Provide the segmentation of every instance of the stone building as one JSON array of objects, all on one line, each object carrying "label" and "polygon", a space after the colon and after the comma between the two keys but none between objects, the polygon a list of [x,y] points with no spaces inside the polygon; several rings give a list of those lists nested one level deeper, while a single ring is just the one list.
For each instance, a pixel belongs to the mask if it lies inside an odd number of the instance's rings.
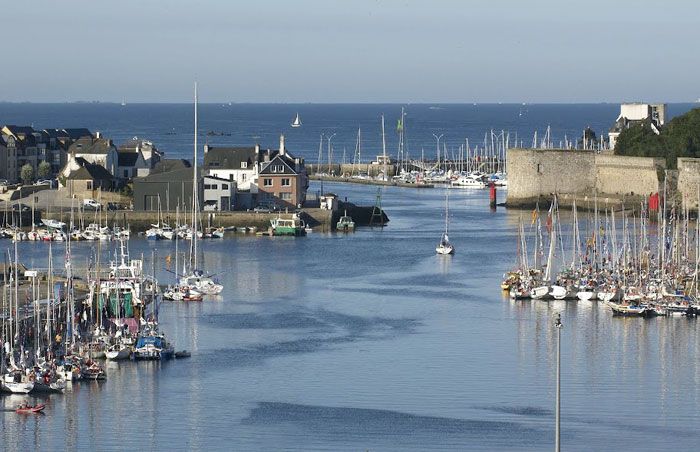
[{"label": "stone building", "polygon": [[69,160],[72,158],[81,158],[90,163],[100,165],[115,176],[118,164],[118,152],[116,147],[110,139],[103,138],[98,131],[94,137],[81,137],[71,144],[67,152],[70,154]]}]

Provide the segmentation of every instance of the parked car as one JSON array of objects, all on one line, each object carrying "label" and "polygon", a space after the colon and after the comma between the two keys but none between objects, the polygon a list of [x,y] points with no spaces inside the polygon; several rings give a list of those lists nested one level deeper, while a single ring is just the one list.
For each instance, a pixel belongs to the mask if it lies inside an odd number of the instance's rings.
[{"label": "parked car", "polygon": [[50,187],[53,187],[54,182],[52,180],[46,179],[42,179],[38,180],[33,184],[38,186],[41,185],[46,185]]},{"label": "parked car", "polygon": [[31,207],[25,204],[21,203],[17,203],[12,206],[12,210],[18,212],[26,212],[31,211]]},{"label": "parked car", "polygon": [[102,208],[101,204],[93,199],[88,198],[83,200],[83,208],[87,210],[99,210]]},{"label": "parked car", "polygon": [[263,205],[257,205],[253,210],[254,212],[259,213],[270,213],[273,211],[272,210],[269,206]]}]

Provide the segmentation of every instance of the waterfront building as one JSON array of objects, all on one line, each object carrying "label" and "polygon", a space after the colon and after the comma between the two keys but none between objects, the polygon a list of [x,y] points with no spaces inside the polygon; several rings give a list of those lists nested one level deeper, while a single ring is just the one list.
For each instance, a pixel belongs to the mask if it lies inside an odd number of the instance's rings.
[{"label": "waterfront building", "polygon": [[59,190],[67,190],[69,193],[69,197],[86,198],[96,198],[99,192],[114,189],[115,183],[112,174],[99,164],[91,163],[82,158],[75,158],[70,161],[63,170],[65,175],[62,174],[59,178]]},{"label": "waterfront building", "polygon": [[117,167],[115,176],[125,181],[130,180],[135,177],[140,176],[147,176],[150,172],[150,168],[143,155],[139,150],[135,151],[125,150],[118,150],[117,155]]},{"label": "waterfront building", "polygon": [[[98,131],[94,137],[81,137],[70,145],[68,152],[70,154],[69,159],[74,159],[81,158],[90,163],[101,166],[115,176],[118,164],[118,151],[111,139],[103,138]],[[62,172],[65,177],[65,171]]]},{"label": "waterfront building", "polygon": [[155,145],[151,141],[134,137],[118,147],[118,153],[127,153],[140,154],[144,164],[139,163],[135,165],[132,177],[139,177],[148,175],[153,168],[160,162],[163,157],[163,153],[157,149]]},{"label": "waterfront building", "polygon": [[236,187],[236,182],[226,179],[209,175],[203,175],[203,185],[202,206],[202,210],[207,211],[225,211],[234,210]]},{"label": "waterfront building", "polygon": [[259,144],[252,147],[216,147],[205,145],[204,162],[204,170],[210,175],[236,182],[236,206],[240,209],[249,209],[259,204],[269,205],[273,204],[281,208],[288,207],[295,207],[303,204],[308,186],[308,178],[303,159],[295,157],[285,148],[284,135],[280,135],[280,148],[276,150],[261,150]]},{"label": "waterfront building", "polygon": [[621,104],[620,113],[618,117],[608,133],[609,141],[609,148],[614,149],[618,137],[622,131],[635,125],[648,123],[654,133],[658,135],[662,126],[665,124],[666,110],[666,104],[628,103]]}]

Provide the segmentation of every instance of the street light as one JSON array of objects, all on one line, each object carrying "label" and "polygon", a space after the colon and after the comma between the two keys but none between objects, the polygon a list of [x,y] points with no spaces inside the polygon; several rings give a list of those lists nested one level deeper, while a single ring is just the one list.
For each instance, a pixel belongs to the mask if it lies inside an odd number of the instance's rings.
[{"label": "street light", "polygon": [[555,452],[560,452],[560,390],[561,354],[561,332],[562,326],[560,314],[558,314],[554,324],[557,331],[557,346],[556,369],[556,396],[555,419]]},{"label": "street light", "polygon": [[331,156],[331,141],[334,136],[336,136],[336,133],[333,133],[332,135],[327,138],[328,144],[328,162],[329,166],[328,167],[328,174],[331,175],[331,163],[332,165]]},{"label": "street light", "polygon": [[432,135],[435,137],[436,141],[436,152],[438,168],[439,170],[440,160],[440,150],[439,143],[440,139],[444,136],[444,134],[440,134],[439,136],[433,133]]}]

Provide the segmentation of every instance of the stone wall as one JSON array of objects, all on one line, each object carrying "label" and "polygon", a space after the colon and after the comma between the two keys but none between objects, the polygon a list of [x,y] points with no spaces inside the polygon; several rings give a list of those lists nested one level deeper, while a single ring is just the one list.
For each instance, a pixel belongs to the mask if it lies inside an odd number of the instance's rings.
[{"label": "stone wall", "polygon": [[663,180],[663,171],[665,167],[664,159],[656,158],[619,156],[595,154],[596,188],[600,194],[628,196],[641,195],[647,195],[661,191]]},{"label": "stone wall", "polygon": [[677,162],[678,172],[678,190],[681,196],[684,208],[688,208],[694,210],[698,210],[698,198],[699,194],[698,190],[700,185],[700,159],[696,158],[678,158]]},{"label": "stone wall", "polygon": [[520,149],[519,149],[509,149],[507,153],[508,185],[507,204],[528,204],[536,201],[540,196],[549,197],[551,193],[570,194],[586,192],[592,192],[595,186],[595,154],[590,151]]},{"label": "stone wall", "polygon": [[507,204],[511,206],[529,206],[543,198],[548,199],[555,192],[561,195],[560,201],[571,200],[596,194],[601,197],[624,198],[646,195],[659,191],[665,165],[663,159],[635,157],[627,157],[599,154],[592,151],[581,151],[550,149],[510,149],[507,153],[508,183]]}]

